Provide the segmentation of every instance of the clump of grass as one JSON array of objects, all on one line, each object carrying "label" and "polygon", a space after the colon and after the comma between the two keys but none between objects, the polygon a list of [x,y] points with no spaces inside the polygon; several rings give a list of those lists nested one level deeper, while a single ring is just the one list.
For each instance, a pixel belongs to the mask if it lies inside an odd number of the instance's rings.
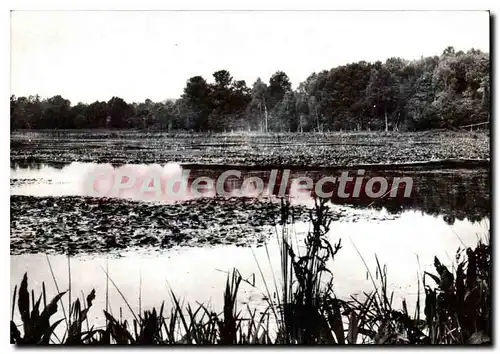
[{"label": "clump of grass", "polygon": [[[491,344],[491,251],[489,245],[480,241],[475,249],[470,248],[458,250],[456,256],[457,266],[453,273],[435,257],[434,265],[437,275],[425,271],[422,280],[424,291],[424,318],[421,317],[420,281],[418,285],[418,295],[415,312],[413,316],[409,314],[406,301],[402,301],[402,309],[393,309],[393,294],[388,294],[387,283],[387,269],[381,266],[377,258],[377,274],[380,279],[380,285],[374,284],[375,291],[366,295],[367,300],[363,303],[355,299],[351,308],[360,320],[359,332],[364,334],[372,343],[381,344]],[[428,285],[426,279],[432,279],[434,286]]]},{"label": "clump of grass", "polygon": [[[305,253],[300,256],[298,248],[294,248],[286,227],[289,217],[293,217],[289,201],[282,200],[282,209],[281,270],[283,283],[282,294],[280,340],[287,344],[316,344],[320,343],[329,344],[337,343],[334,332],[339,329],[337,321],[339,317],[324,310],[338,311],[340,302],[333,296],[333,279],[327,265],[335,256],[341,248],[341,240],[332,246],[327,237],[330,228],[331,220],[326,200],[315,199],[315,209],[310,212],[310,217],[312,228],[307,234],[305,241]],[[323,282],[325,275],[327,280]]]},{"label": "clump of grass", "polygon": [[[491,246],[480,241],[475,249],[468,248],[464,251],[460,249],[456,255],[457,266],[454,274],[435,257],[434,264],[437,274],[425,273],[424,278],[425,296],[425,310],[426,322],[429,330],[428,341],[433,344],[482,344],[491,342]],[[435,289],[425,283],[425,275],[435,282]]]},{"label": "clump of grass", "polygon": [[[86,306],[82,307],[78,298],[72,305],[68,316],[73,317],[73,321],[67,330],[63,339],[60,341],[56,334],[56,329],[65,318],[60,319],[50,324],[51,317],[57,313],[58,308],[57,304],[67,292],[58,293],[47,305],[45,289],[45,284],[42,283],[43,291],[35,302],[35,295],[32,289],[30,303],[30,294],[28,290],[28,279],[27,274],[25,274],[19,287],[19,292],[17,295],[17,285],[14,290],[10,330],[11,344],[45,344],[56,343],[55,339],[61,344],[83,344],[89,342],[95,333],[92,329],[85,331],[82,330],[82,325],[87,319],[87,314],[95,297],[95,292],[93,289],[87,298]],[[14,320],[16,297],[19,313],[21,318],[23,332],[22,334]],[[43,309],[41,309],[41,301],[43,297]]]}]

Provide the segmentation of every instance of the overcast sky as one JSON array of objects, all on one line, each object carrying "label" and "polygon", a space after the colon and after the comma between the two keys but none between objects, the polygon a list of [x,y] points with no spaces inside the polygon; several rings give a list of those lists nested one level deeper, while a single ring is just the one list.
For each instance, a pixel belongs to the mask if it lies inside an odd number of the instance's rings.
[{"label": "overcast sky", "polygon": [[384,60],[392,55],[412,59],[430,55],[439,55],[448,44],[463,50],[474,48],[489,52],[489,14],[485,12],[227,12],[90,12],[39,12],[15,11],[11,14],[11,93],[17,96],[40,94],[44,98],[59,94],[74,103],[108,99],[117,95],[128,101],[143,101],[147,98],[157,101],[180,96],[187,79],[192,76],[201,75],[212,82],[212,72],[222,69],[229,70],[234,79],[244,79],[249,86],[260,76],[266,83],[276,70],[285,70],[295,87],[312,73],[351,62]]}]

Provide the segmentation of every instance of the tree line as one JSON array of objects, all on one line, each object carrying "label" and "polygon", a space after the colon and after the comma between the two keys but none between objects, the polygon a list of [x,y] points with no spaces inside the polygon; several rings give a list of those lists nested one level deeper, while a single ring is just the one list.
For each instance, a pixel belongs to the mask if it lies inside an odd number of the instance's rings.
[{"label": "tree line", "polygon": [[490,118],[490,67],[489,54],[473,49],[463,52],[448,46],[440,56],[424,57],[418,60],[409,61],[399,58],[389,58],[384,63],[379,61],[372,63],[362,61],[337,67],[312,74],[294,90],[288,76],[282,71],[277,71],[266,83],[259,78],[249,88],[244,80],[235,80],[227,70],[220,70],[213,73],[213,83],[209,83],[201,75],[188,78],[181,99],[156,102],[147,99],[142,103],[128,103],[120,97],[113,97],[108,101],[97,101],[89,104],[81,103],[74,105],[68,100],[59,95],[44,99],[38,96],[20,97],[11,96],[11,129],[89,129],[102,128],[206,131],[229,131],[234,130],[295,132],[353,130],[421,130],[439,128],[452,128],[477,123],[488,122]]}]

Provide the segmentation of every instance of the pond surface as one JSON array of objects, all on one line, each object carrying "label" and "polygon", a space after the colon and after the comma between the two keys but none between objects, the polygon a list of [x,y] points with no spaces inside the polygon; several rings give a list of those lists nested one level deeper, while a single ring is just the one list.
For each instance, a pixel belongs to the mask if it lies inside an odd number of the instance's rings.
[{"label": "pond surface", "polygon": [[[241,180],[228,180],[227,190],[234,192],[231,199],[215,198],[212,190],[203,199],[189,195],[156,202],[131,194],[102,201],[88,198],[82,185],[86,174],[96,164],[75,162],[67,165],[52,166],[48,165],[11,166],[11,291],[21,280],[23,273],[28,272],[30,288],[40,291],[42,281],[46,283],[48,295],[56,292],[49,265],[50,264],[61,291],[68,288],[68,266],[71,270],[72,297],[81,296],[96,288],[97,297],[92,316],[101,322],[107,285],[112,310],[116,315],[119,307],[127,307],[112,283],[107,284],[105,270],[130,303],[134,311],[138,312],[140,293],[142,309],[160,305],[163,300],[169,302],[169,288],[189,302],[198,301],[220,307],[228,271],[235,267],[255,288],[245,283],[240,294],[240,304],[265,305],[265,285],[274,290],[274,279],[279,279],[280,258],[276,235],[280,233],[278,200],[269,195],[258,198],[240,198]],[[330,205],[334,219],[329,236],[333,243],[341,239],[343,247],[330,267],[334,275],[337,295],[344,298],[374,289],[365,262],[375,278],[375,256],[388,267],[389,288],[395,291],[395,302],[407,297],[410,312],[416,299],[418,280],[424,270],[433,271],[434,256],[451,266],[457,249],[472,246],[489,235],[490,200],[488,171],[484,169],[460,169],[426,170],[422,168],[402,171],[371,171],[368,175],[397,176],[410,176],[414,182],[412,194],[409,198],[352,199],[345,200],[333,197]],[[312,195],[300,194],[292,197],[297,222],[287,226],[299,243],[308,231],[307,214],[313,203]],[[315,170],[291,170],[291,176],[309,176],[315,181],[324,176],[339,174],[336,170],[319,169]],[[191,171],[187,184],[200,176],[218,177],[224,170],[206,167]],[[242,172],[244,177],[259,176],[265,181],[271,172],[251,168]],[[182,165],[170,164],[161,167],[166,175],[179,175],[183,170]],[[65,255],[68,251],[72,254],[71,260]]]},{"label": "pond surface", "polygon": [[[396,197],[369,198],[362,194],[356,198],[340,198],[336,193],[332,193],[331,202],[338,205],[348,205],[361,208],[384,208],[396,214],[404,210],[420,210],[428,214],[444,216],[452,223],[455,218],[478,221],[490,214],[490,190],[489,169],[479,167],[456,169],[428,169],[424,166],[407,167],[397,170],[393,168],[389,170],[363,170],[364,181],[373,177],[384,177],[388,182],[389,188],[396,185],[395,178],[411,178],[413,182],[412,191],[409,197],[403,195],[406,186],[401,184]],[[212,167],[185,168],[181,165],[174,163],[150,165],[125,165],[117,167],[107,164],[73,162],[69,164],[48,165],[36,163],[11,166],[11,195],[22,195],[42,197],[81,196],[89,196],[87,183],[90,172],[103,171],[110,176],[120,171],[142,174],[148,171],[160,171],[162,186],[164,181],[170,179],[186,180],[186,193],[162,193],[160,202],[169,204],[198,198],[191,193],[193,181],[200,177],[208,177],[215,181],[228,169]],[[246,179],[258,177],[264,182],[264,190],[261,196],[276,196],[282,185],[287,185],[286,194],[290,195],[291,180],[306,176],[311,178],[315,183],[327,176],[339,177],[342,172],[346,172],[351,176],[356,177],[359,170],[343,170],[327,168],[309,169],[276,170],[260,170],[256,168],[241,167],[238,171],[241,177],[230,176],[225,179],[224,190],[234,197],[258,197],[257,193],[243,185]],[[133,187],[123,190],[119,197],[141,201],[154,201],[159,199],[152,193],[140,193],[140,177]],[[311,204],[313,193],[292,195],[294,202],[305,204]],[[214,197],[216,193],[214,188],[202,190],[204,197]],[[335,192],[335,186],[327,183],[323,185],[323,192]],[[272,192],[269,184],[273,171],[277,174]],[[289,171],[289,179],[282,178],[284,171]],[[354,182],[347,184],[346,190],[352,190]],[[106,188],[100,189],[106,193]]]}]

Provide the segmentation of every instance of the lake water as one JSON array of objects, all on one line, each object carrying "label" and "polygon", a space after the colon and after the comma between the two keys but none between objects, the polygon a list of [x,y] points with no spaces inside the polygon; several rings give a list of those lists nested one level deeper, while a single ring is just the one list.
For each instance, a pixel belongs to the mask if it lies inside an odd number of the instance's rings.
[{"label": "lake water", "polygon": [[[416,171],[385,171],[386,175],[410,175],[416,184],[412,198],[374,201],[344,201],[332,199],[332,209],[341,208],[350,217],[342,217],[332,223],[329,236],[332,241],[342,240],[342,247],[330,267],[335,279],[335,291],[339,297],[346,298],[374,289],[365,264],[375,277],[375,256],[388,268],[389,288],[395,292],[395,301],[399,303],[401,298],[406,298],[411,312],[417,295],[418,278],[426,271],[433,271],[433,260],[435,255],[445,264],[452,265],[457,248],[473,246],[489,234],[489,175],[487,170],[452,170],[430,171],[422,169]],[[56,290],[49,266],[49,261],[61,291],[68,288],[68,267],[71,268],[72,297],[88,294],[94,287],[98,295],[91,316],[95,324],[104,323],[101,310],[105,308],[105,293],[108,286],[112,312],[117,316],[120,305],[126,317],[130,315],[121,296],[112,283],[106,281],[105,270],[129,302],[135,312],[139,311],[139,296],[142,309],[160,305],[163,299],[169,304],[169,289],[188,302],[210,302],[216,308],[220,308],[227,275],[232,268],[237,268],[245,279],[255,283],[255,287],[244,283],[239,300],[241,304],[250,303],[254,306],[265,306],[265,284],[274,292],[274,279],[279,279],[280,256],[276,236],[271,236],[266,247],[225,245],[210,245],[162,249],[151,247],[122,251],[107,255],[100,253],[71,256],[70,262],[64,254],[47,254],[39,253],[11,255],[11,291],[21,280],[23,273],[28,272],[29,286],[39,292],[44,280],[48,294],[55,294]],[[11,195],[30,195],[39,197],[85,195],[81,185],[85,174],[95,164],[73,163],[56,167],[45,165],[23,166],[11,166]],[[291,226],[299,244],[309,229],[308,223],[298,222]],[[207,174],[217,176],[222,171],[207,168],[193,171],[193,178]],[[309,175],[316,179],[330,171],[292,171],[292,175]],[[183,170],[179,165],[162,166],[167,174],[176,174]],[[254,170],[244,172],[250,176],[266,177],[270,172]],[[295,203],[311,205],[312,199],[302,195]],[[280,226],[265,225],[274,234],[281,234]],[[164,201],[168,203],[181,202],[192,197],[188,195],[182,198]],[[237,188],[238,182],[230,182],[229,190]],[[17,226],[11,222],[11,229]],[[257,264],[261,267],[262,277]]]}]

